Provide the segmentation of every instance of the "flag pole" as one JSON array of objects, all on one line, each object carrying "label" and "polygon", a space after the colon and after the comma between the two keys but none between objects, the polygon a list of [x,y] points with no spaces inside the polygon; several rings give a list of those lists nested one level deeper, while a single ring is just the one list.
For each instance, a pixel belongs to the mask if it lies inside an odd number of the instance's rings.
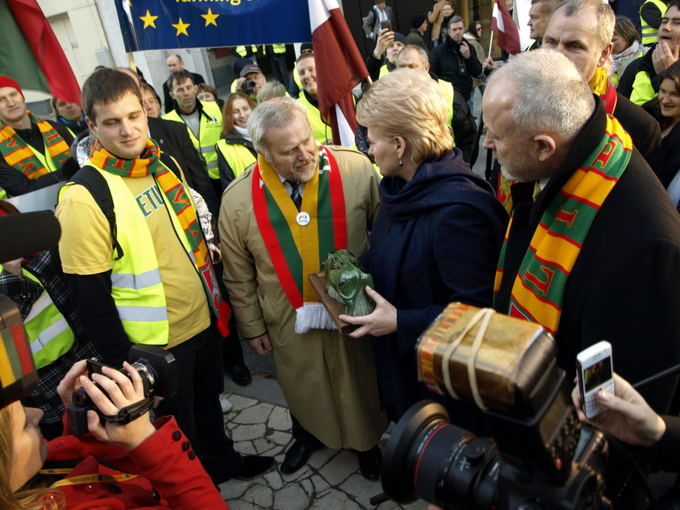
[{"label": "flag pole", "polygon": [[487,58],[490,58],[491,56],[492,47],[493,43],[494,32],[492,29],[489,44],[489,46]]}]

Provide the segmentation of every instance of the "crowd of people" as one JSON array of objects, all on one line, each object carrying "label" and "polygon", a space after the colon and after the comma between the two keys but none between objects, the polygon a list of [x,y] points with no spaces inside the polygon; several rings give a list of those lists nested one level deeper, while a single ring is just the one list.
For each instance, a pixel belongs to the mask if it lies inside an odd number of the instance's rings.
[{"label": "crowd of people", "polygon": [[[648,0],[640,14],[660,10],[654,34],[646,24],[641,31],[599,0],[532,0],[528,16],[532,45],[506,63],[483,57],[481,23],[456,15],[454,1],[437,0],[430,11],[413,17],[408,35],[397,32],[393,12],[384,0],[377,0],[362,25],[373,44],[365,62],[373,82],[356,90],[357,127],[355,147],[332,146],[332,129],[319,114],[316,64],[324,49],[303,44],[291,73],[285,65],[286,45],[236,47],[234,79],[225,98],[199,74],[186,70],[181,55],[169,55],[162,95],[130,68],[98,68],[83,84],[81,105],[53,99],[55,122],[29,112],[20,82],[0,75],[0,187],[6,199],[54,187],[61,234],[58,248],[3,262],[0,291],[18,304],[41,381],[32,393],[0,410],[0,508],[74,508],[84,501],[117,500],[130,508],[226,508],[215,486],[234,478],[254,478],[274,468],[273,457],[239,454],[225,430],[223,414],[232,406],[223,393],[225,370],[237,384],[248,385],[252,377],[243,359],[242,341],[260,355],[272,353],[278,381],[290,411],[293,439],[278,470],[295,473],[322,447],[355,451],[361,474],[370,481],[379,479],[382,459],[378,441],[387,428],[422,398],[439,399],[458,425],[481,435],[486,431],[482,412],[473,404],[430,393],[418,379],[414,347],[422,333],[450,302],[458,301],[539,323],[556,338],[559,367],[572,374],[577,353],[604,338],[613,345],[617,395],[598,394],[607,411],[592,422],[627,443],[655,449],[661,467],[676,470],[677,378],[669,378],[639,393],[629,385],[680,363],[680,323],[673,275],[680,275],[680,21],[680,3]],[[178,392],[156,403],[154,423],[147,413],[126,424],[100,420],[94,410],[87,413],[88,436],[64,435],[64,414],[75,388],[82,388],[103,415],[111,416],[145,398],[139,374],[126,361],[133,344],[160,346],[175,357]],[[319,272],[329,252],[348,249],[374,279],[365,292],[376,308],[368,315],[338,317],[355,329],[346,334],[337,328],[308,276]],[[486,177],[472,172],[481,138],[493,161]],[[81,359],[94,357],[110,367],[92,376]],[[276,78],[265,76],[256,57],[269,55]],[[476,88],[483,94],[480,120],[473,117]],[[20,213],[12,203],[1,200],[0,216]],[[637,499],[614,494],[615,504],[630,504]],[[614,477],[613,492],[624,481]]]}]

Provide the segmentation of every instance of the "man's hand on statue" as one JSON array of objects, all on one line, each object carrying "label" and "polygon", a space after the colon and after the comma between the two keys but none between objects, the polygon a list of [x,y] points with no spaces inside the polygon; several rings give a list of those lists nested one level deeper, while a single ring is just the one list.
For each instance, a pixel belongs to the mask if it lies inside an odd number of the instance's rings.
[{"label": "man's hand on statue", "polygon": [[359,338],[366,335],[379,336],[383,336],[395,332],[397,328],[397,311],[395,307],[373,289],[367,286],[366,293],[376,304],[374,311],[369,315],[354,317],[342,314],[338,317],[347,323],[360,326],[348,336],[355,338]]},{"label": "man's hand on statue", "polygon": [[660,39],[652,54],[652,60],[654,69],[657,74],[663,71],[669,67],[680,58],[680,53],[676,48],[675,52],[671,50],[668,44],[664,39]]},{"label": "man's hand on statue", "polygon": [[469,59],[471,54],[470,52],[470,48],[466,41],[464,39],[460,44],[460,52],[464,59]]},{"label": "man's hand on statue", "polygon": [[272,346],[268,334],[261,335],[262,336],[249,340],[251,347],[256,353],[260,355],[264,355],[272,351]]},{"label": "man's hand on statue", "polygon": [[373,55],[378,61],[382,58],[386,50],[389,45],[394,39],[394,33],[390,28],[385,28],[380,31],[373,54]]}]

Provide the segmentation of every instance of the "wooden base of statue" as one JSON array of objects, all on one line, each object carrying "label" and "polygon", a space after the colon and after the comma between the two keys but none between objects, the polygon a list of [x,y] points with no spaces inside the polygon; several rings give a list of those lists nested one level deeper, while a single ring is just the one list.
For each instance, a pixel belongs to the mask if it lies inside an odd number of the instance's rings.
[{"label": "wooden base of statue", "polygon": [[329,296],[326,290],[327,283],[324,272],[309,274],[308,278],[312,286],[318,294],[322,303],[337,327],[344,335],[347,335],[359,327],[358,326],[350,324],[340,319],[339,315],[346,313],[346,306]]}]

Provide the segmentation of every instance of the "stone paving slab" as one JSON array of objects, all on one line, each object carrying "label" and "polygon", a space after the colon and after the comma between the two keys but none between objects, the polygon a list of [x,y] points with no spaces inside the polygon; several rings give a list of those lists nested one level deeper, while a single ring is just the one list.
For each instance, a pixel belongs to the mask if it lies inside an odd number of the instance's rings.
[{"label": "stone paving slab", "polygon": [[[314,452],[307,465],[295,473],[284,475],[279,472],[278,467],[292,438],[290,417],[286,407],[259,401],[250,390],[248,396],[244,396],[231,384],[226,393],[234,408],[225,415],[225,425],[235,443],[235,449],[241,453],[275,456],[278,465],[271,471],[251,480],[231,480],[220,485],[221,492],[232,510],[256,510],[265,509],[288,510],[356,510],[377,508],[381,510],[424,510],[428,506],[420,500],[405,506],[389,501],[375,507],[370,505],[369,499],[382,491],[380,483],[367,480],[360,474],[356,454],[348,451],[325,449]],[[383,449],[387,440],[385,435],[381,441]]]}]

